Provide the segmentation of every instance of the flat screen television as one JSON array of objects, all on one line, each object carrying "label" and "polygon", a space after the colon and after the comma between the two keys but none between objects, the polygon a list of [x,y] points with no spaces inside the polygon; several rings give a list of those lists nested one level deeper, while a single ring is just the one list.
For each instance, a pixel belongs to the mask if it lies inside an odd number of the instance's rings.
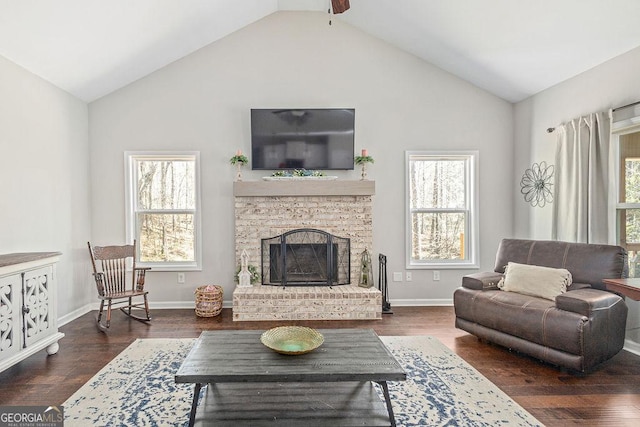
[{"label": "flat screen television", "polygon": [[253,170],[290,170],[297,169],[320,170],[354,170],[354,143],[355,109],[346,109],[327,108],[325,109],[251,109],[251,158]]}]

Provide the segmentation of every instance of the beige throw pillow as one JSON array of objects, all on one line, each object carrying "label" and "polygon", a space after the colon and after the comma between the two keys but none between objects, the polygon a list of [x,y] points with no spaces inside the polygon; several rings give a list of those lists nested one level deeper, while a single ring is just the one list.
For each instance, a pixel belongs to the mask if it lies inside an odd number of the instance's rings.
[{"label": "beige throw pillow", "polygon": [[505,270],[504,276],[498,284],[499,288],[505,291],[514,292],[543,298],[555,301],[555,297],[565,292],[572,281],[571,273],[565,269],[560,269],[509,262]]}]

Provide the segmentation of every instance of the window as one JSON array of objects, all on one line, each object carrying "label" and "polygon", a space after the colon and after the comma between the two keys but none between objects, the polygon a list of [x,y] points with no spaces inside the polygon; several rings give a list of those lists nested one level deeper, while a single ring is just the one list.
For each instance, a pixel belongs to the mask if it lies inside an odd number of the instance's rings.
[{"label": "window", "polygon": [[637,132],[619,136],[619,143],[618,147],[619,157],[618,171],[619,173],[617,211],[617,239],[620,245],[626,248],[629,253],[629,277],[640,277],[640,133]]},{"label": "window", "polygon": [[477,268],[478,251],[477,200],[477,152],[406,152],[407,186],[407,268]]},{"label": "window", "polygon": [[610,215],[609,241],[621,245],[628,250],[629,277],[640,277],[640,102],[610,110],[611,126],[611,155],[616,160],[610,181],[615,185],[609,187],[610,195],[608,206],[615,207],[615,215]]},{"label": "window", "polygon": [[126,224],[128,241],[137,240],[137,257],[139,265],[152,267],[156,270],[199,270],[201,266],[200,231],[199,153],[189,152],[171,153],[125,152],[126,187]]}]

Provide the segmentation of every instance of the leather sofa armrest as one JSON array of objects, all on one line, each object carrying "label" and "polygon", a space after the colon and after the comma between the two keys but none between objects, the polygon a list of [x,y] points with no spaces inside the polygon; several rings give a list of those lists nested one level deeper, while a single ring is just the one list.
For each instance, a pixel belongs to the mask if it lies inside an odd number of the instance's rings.
[{"label": "leather sofa armrest", "polygon": [[567,287],[567,291],[572,291],[580,289],[591,289],[592,287],[591,285],[584,283],[573,282]]},{"label": "leather sofa armrest", "polygon": [[561,310],[569,311],[583,315],[587,317],[591,318],[594,313],[599,311],[606,310],[623,301],[621,297],[610,292],[594,289],[579,289],[566,292],[556,297],[555,303],[557,308]]},{"label": "leather sofa armrest", "polygon": [[503,274],[492,272],[480,272],[463,276],[462,282],[462,286],[469,289],[478,290],[493,290],[498,289],[498,283],[503,276]]}]

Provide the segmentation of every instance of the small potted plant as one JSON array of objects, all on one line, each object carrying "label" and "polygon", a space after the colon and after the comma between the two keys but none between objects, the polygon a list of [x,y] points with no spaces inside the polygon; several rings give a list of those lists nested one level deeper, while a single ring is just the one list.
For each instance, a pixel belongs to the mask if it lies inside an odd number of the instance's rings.
[{"label": "small potted plant", "polygon": [[361,180],[365,180],[366,178],[366,174],[365,165],[368,163],[374,163],[374,160],[372,156],[368,155],[368,153],[367,149],[362,149],[361,154],[360,156],[356,156],[354,159],[355,164],[361,166],[362,170],[361,176]]},{"label": "small potted plant", "polygon": [[242,175],[241,168],[249,162],[248,158],[242,153],[242,150],[238,149],[235,155],[230,159],[230,163],[237,166],[237,170],[238,170],[236,178],[237,181],[242,181]]}]

